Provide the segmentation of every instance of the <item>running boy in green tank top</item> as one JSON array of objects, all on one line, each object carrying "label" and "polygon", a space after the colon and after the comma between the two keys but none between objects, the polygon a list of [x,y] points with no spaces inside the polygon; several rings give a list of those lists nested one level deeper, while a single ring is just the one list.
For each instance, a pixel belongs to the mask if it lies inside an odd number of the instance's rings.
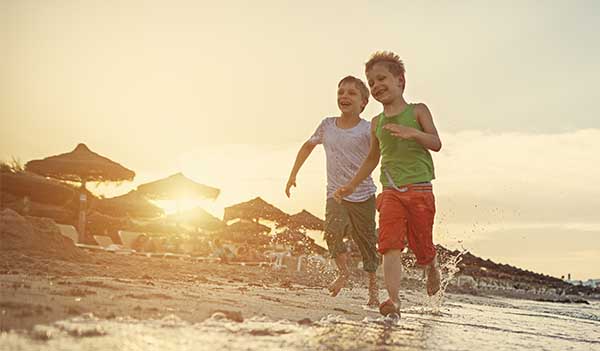
[{"label": "running boy in green tank top", "polygon": [[438,292],[440,288],[440,271],[435,247],[431,238],[435,212],[435,202],[431,182],[435,178],[433,162],[429,151],[441,150],[441,143],[429,109],[423,103],[411,104],[407,103],[403,96],[405,85],[405,71],[403,63],[397,55],[391,52],[377,52],[370,58],[365,67],[368,83],[372,96],[383,105],[383,112],[371,120],[371,141],[369,154],[351,181],[336,191],[334,197],[338,200],[354,192],[357,184],[370,175],[381,159],[381,173],[380,180],[383,186],[383,191],[377,198],[377,208],[380,213],[378,249],[383,255],[384,281],[390,298],[379,306],[380,312],[384,315],[395,313],[399,315],[399,292],[402,268],[401,253],[407,244],[416,257],[418,265],[424,266],[427,278],[427,291],[430,296]]}]

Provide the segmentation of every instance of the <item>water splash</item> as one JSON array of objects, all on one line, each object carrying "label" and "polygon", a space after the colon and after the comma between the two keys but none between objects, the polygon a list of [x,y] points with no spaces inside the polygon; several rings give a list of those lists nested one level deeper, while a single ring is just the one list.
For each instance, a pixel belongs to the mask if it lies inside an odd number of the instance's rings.
[{"label": "water splash", "polygon": [[430,309],[432,314],[439,314],[444,300],[445,294],[449,284],[460,270],[458,266],[462,260],[462,256],[468,251],[463,248],[462,250],[455,254],[450,253],[445,257],[440,257],[440,263],[441,277],[440,290],[434,295],[425,299],[424,300],[426,306]]}]

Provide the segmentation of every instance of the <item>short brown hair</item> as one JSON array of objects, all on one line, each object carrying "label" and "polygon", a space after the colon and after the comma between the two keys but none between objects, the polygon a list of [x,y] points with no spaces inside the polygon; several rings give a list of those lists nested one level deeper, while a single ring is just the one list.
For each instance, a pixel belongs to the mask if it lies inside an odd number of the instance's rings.
[{"label": "short brown hair", "polygon": [[375,64],[380,63],[384,64],[391,73],[396,76],[402,76],[404,79],[405,69],[404,64],[398,55],[390,51],[378,51],[373,54],[370,59],[366,62],[365,67],[365,71],[369,71]]},{"label": "short brown hair", "polygon": [[353,76],[350,75],[343,78],[342,78],[338,84],[338,89],[342,84],[347,83],[352,83],[356,86],[360,93],[362,97],[368,101],[369,97],[369,90],[365,84],[362,80]]}]

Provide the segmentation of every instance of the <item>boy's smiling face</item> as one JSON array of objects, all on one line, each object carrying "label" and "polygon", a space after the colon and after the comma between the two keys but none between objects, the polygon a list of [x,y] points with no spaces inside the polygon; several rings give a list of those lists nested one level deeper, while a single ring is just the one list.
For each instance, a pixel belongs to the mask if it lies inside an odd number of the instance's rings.
[{"label": "boy's smiling face", "polygon": [[358,115],[362,112],[367,103],[367,99],[362,97],[360,91],[353,82],[345,82],[340,85],[337,92],[337,100],[338,106],[341,112],[349,114],[354,114]]},{"label": "boy's smiling face", "polygon": [[404,88],[404,80],[402,76],[396,76],[391,73],[385,64],[381,63],[377,63],[369,70],[366,73],[368,84],[371,91],[371,95],[378,101],[383,104],[389,104],[396,98],[402,95]]}]

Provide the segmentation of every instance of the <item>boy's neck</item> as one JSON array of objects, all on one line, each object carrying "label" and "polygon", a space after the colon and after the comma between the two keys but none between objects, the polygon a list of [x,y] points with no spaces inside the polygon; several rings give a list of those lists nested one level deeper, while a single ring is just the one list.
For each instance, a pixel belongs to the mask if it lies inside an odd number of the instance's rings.
[{"label": "boy's neck", "polygon": [[384,112],[385,116],[394,116],[399,114],[404,111],[408,104],[404,98],[403,96],[399,96],[388,104],[384,104]]},{"label": "boy's neck", "polygon": [[346,114],[342,113],[335,123],[338,128],[345,129],[353,128],[355,126],[360,122],[360,116],[357,114]]},{"label": "boy's neck", "polygon": [[339,118],[345,121],[351,121],[360,119],[360,118],[359,114],[346,113],[342,113]]}]

